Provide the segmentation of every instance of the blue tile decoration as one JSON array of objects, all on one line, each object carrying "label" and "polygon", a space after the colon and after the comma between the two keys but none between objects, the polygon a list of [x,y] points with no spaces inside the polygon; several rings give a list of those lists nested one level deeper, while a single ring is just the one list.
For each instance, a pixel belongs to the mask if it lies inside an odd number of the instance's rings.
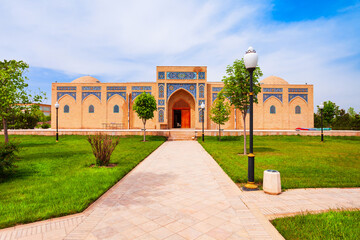
[{"label": "blue tile decoration", "polygon": [[289,88],[288,91],[291,92],[308,92],[308,88]]},{"label": "blue tile decoration", "polygon": [[203,122],[203,115],[204,111],[200,108],[198,109],[199,113],[199,122],[203,123],[201,122]]},{"label": "blue tile decoration", "polygon": [[108,86],[107,89],[109,91],[125,91],[126,90],[126,86]]},{"label": "blue tile decoration", "polygon": [[282,102],[283,102],[282,99],[283,101],[282,94],[263,94],[263,102],[264,102],[271,97],[274,97],[278,99]]},{"label": "blue tile decoration", "polygon": [[58,100],[65,95],[68,95],[72,97],[76,100],[76,92],[58,92],[57,95],[57,100]]},{"label": "blue tile decoration", "polygon": [[212,102],[213,102],[217,99],[218,93],[212,93]]},{"label": "blue tile decoration", "polygon": [[287,101],[292,102],[290,101],[297,97],[299,97],[303,99],[307,102],[308,102],[308,95],[306,94],[289,94],[289,100]]},{"label": "blue tile decoration", "polygon": [[165,72],[158,72],[158,79],[162,80],[165,79]]},{"label": "blue tile decoration", "polygon": [[150,86],[132,86],[132,91],[151,91],[152,89],[152,87]]},{"label": "blue tile decoration", "polygon": [[101,90],[101,86],[83,86],[82,89],[84,91],[100,91]]},{"label": "blue tile decoration", "polygon": [[263,88],[263,90],[261,91],[266,92],[283,92],[283,89],[281,88]]},{"label": "blue tile decoration", "polygon": [[[144,92],[132,92],[132,101],[138,96]],[[151,92],[147,92],[145,93],[151,94]]]},{"label": "blue tile decoration", "polygon": [[172,93],[179,89],[184,89],[191,93],[194,97],[196,101],[196,86],[195,82],[194,84],[189,83],[186,83],[182,84],[167,84],[167,98],[168,100]]},{"label": "blue tile decoration", "polygon": [[213,87],[212,90],[214,92],[219,92],[224,88],[222,87]]},{"label": "blue tile decoration", "polygon": [[82,101],[87,97],[91,95],[92,95],[96,96],[101,102],[101,92],[83,92],[82,95]]},{"label": "blue tile decoration", "polygon": [[160,106],[164,106],[165,104],[165,100],[158,100],[158,105]]},{"label": "blue tile decoration", "polygon": [[163,107],[159,107],[158,110],[158,121],[160,122],[164,122],[164,114],[165,108]]},{"label": "blue tile decoration", "polygon": [[126,92],[107,92],[107,100],[109,100],[112,96],[117,95],[118,95],[124,98],[125,102],[126,100]]},{"label": "blue tile decoration", "polygon": [[198,103],[198,107],[199,105],[200,107],[203,102],[205,105],[205,100],[199,100]]},{"label": "blue tile decoration", "polygon": [[199,98],[204,98],[205,92],[205,84],[199,84]]},{"label": "blue tile decoration", "polygon": [[164,88],[165,88],[164,84],[158,84],[159,98],[164,98]]},{"label": "blue tile decoration", "polygon": [[198,79],[205,79],[205,72],[199,72],[198,75]]},{"label": "blue tile decoration", "polygon": [[58,85],[57,90],[64,91],[76,91],[76,86],[59,86]]},{"label": "blue tile decoration", "polygon": [[167,79],[178,79],[182,80],[185,79],[197,79],[197,73],[195,72],[167,72]]}]

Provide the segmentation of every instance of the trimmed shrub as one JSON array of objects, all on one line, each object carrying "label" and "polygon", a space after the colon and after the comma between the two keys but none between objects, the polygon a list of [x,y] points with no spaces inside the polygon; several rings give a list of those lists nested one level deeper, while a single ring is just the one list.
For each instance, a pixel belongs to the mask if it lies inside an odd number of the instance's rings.
[{"label": "trimmed shrub", "polygon": [[115,138],[115,139],[107,135],[99,134],[91,136],[88,136],[88,141],[91,145],[93,153],[96,159],[96,165],[99,166],[106,166],[109,164],[111,155],[120,141],[119,138]]},{"label": "trimmed shrub", "polygon": [[41,126],[42,129],[47,129],[51,127],[52,126],[48,123],[44,122]]},{"label": "trimmed shrub", "polygon": [[16,154],[19,150],[19,142],[14,141],[10,142],[10,141],[7,143],[0,143],[0,176],[4,176],[6,171],[11,170],[15,167],[14,163],[18,158]]}]

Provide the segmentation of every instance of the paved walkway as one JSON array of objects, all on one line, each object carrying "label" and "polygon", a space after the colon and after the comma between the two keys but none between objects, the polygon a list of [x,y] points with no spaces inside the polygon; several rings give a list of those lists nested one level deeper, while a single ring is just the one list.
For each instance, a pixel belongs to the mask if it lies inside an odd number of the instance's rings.
[{"label": "paved walkway", "polygon": [[65,217],[0,230],[0,240],[11,239],[85,239],[89,240],[96,239],[222,239],[283,239],[267,219],[279,215],[286,215],[308,210],[317,211],[332,208],[360,208],[360,189],[328,189],[290,190],[278,196],[265,195],[262,191],[254,192],[243,192],[237,187],[203,148],[196,141],[179,141],[175,142],[166,142],[83,213]]}]

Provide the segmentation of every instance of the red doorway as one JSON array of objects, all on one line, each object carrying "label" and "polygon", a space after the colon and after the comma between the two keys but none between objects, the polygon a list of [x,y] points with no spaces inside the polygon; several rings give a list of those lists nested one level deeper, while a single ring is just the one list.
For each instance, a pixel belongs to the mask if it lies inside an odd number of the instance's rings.
[{"label": "red doorway", "polygon": [[173,108],[173,128],[190,128],[190,108]]}]

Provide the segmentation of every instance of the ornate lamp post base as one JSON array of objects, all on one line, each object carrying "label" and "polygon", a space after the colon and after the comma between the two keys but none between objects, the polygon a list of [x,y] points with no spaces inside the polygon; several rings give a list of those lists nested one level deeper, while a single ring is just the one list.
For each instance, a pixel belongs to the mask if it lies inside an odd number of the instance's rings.
[{"label": "ornate lamp post base", "polygon": [[247,182],[247,183],[243,188],[242,186],[242,190],[247,191],[255,191],[259,190],[257,185],[253,182]]}]

